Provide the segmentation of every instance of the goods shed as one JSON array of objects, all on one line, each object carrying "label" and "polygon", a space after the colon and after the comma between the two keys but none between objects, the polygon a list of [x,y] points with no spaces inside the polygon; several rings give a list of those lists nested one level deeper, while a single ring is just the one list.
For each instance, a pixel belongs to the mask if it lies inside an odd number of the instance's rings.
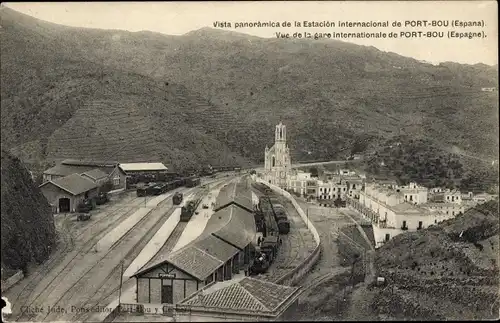
[{"label": "goods shed", "polygon": [[65,212],[75,212],[78,204],[87,198],[92,198],[97,197],[99,185],[91,180],[78,174],[74,174],[48,181],[39,186],[42,192],[50,204],[56,206],[56,213]]},{"label": "goods shed", "polygon": [[301,292],[301,287],[292,287],[280,285],[249,277],[246,277],[227,286],[220,288],[216,285],[207,286],[184,300],[176,306],[175,321],[199,321],[260,321],[293,320],[292,314],[295,306],[298,304],[298,298]]},{"label": "goods shed", "polygon": [[[55,166],[44,171],[43,176],[43,180],[44,182],[67,176],[74,174],[78,174],[80,175],[87,174],[91,176],[85,176],[96,182],[102,183],[108,181],[112,182],[113,190],[125,189],[126,185],[126,175],[118,166],[118,162],[112,161],[77,160],[73,159],[66,159]],[[108,175],[104,180],[103,174]]]},{"label": "goods shed", "polygon": [[149,303],[176,304],[200,289],[207,285],[233,279],[237,275],[242,275],[247,272],[252,261],[254,248],[252,244],[255,240],[255,227],[252,214],[232,205],[218,212],[214,213],[211,219],[212,224],[202,235],[187,245],[167,256],[165,260],[150,264],[132,276],[137,279],[137,303]]},{"label": "goods shed", "polygon": [[146,163],[120,163],[119,166],[127,175],[133,174],[133,173],[166,172],[168,171],[168,168],[162,163],[156,162]]}]

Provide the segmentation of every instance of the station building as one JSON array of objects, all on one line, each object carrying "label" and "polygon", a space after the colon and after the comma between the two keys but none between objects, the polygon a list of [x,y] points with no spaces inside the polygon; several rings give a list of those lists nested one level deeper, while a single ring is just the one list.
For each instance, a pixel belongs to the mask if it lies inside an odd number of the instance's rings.
[{"label": "station building", "polygon": [[206,286],[225,281],[230,281],[236,277],[245,277],[254,258],[256,235],[256,230],[251,193],[244,183],[233,183],[222,188],[216,201],[215,212],[210,219],[203,233],[193,241],[156,263],[149,264],[133,275],[136,279],[137,303],[177,304],[194,293]]}]

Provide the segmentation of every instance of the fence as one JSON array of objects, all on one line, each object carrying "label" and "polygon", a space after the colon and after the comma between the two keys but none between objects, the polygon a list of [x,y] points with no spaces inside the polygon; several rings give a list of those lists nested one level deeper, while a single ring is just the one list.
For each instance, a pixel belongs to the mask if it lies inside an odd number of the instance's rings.
[{"label": "fence", "polygon": [[307,225],[313,236],[316,243],[316,246],[313,252],[298,266],[294,269],[277,279],[275,283],[286,285],[293,285],[297,283],[311,268],[318,261],[320,254],[320,238],[318,233],[316,229],[313,225],[309,220],[307,216],[300,206],[296,201],[291,194],[276,186],[265,182],[257,177],[257,181],[269,187],[281,195],[289,200],[293,205],[303,220]]}]

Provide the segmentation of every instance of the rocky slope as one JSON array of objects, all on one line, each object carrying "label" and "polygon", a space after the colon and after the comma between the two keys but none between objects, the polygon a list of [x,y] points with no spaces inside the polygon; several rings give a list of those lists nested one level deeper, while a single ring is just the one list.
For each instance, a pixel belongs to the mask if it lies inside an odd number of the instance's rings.
[{"label": "rocky slope", "polygon": [[373,297],[372,310],[377,314],[395,318],[430,319],[462,319],[469,320],[498,318],[499,304],[498,282],[499,266],[498,252],[499,244],[499,216],[497,200],[479,206],[466,212],[456,218],[417,232],[401,234],[390,241],[377,251],[376,265],[379,276],[385,277],[388,281],[387,287],[382,289]]},{"label": "rocky slope", "polygon": [[[55,143],[63,141],[66,135],[79,136],[67,122],[83,107],[96,101],[122,102],[125,116],[131,106],[141,110],[146,123],[143,130],[150,129],[162,152],[140,148],[143,159],[182,154],[182,158],[173,162],[182,166],[187,159],[197,164],[210,162],[213,158],[200,158],[199,150],[212,151],[215,145],[225,153],[216,153],[214,162],[243,162],[239,157],[257,162],[263,161],[262,147],[273,142],[273,125],[279,121],[287,123],[293,160],[342,158],[360,142],[375,141],[404,133],[414,137],[430,138],[442,149],[454,145],[481,155],[493,155],[498,149],[498,92],[481,92],[481,87],[497,86],[497,68],[480,64],[472,66],[448,63],[435,66],[373,48],[336,41],[323,41],[266,39],[206,28],[180,36],[169,36],[156,33],[72,28],[43,22],[7,9],[1,9],[2,146],[15,148],[26,157],[59,157],[43,138]],[[133,139],[133,131],[124,131],[127,135],[112,145]],[[114,155],[110,150],[98,154]],[[88,142],[99,141],[97,135]]]},{"label": "rocky slope", "polygon": [[24,269],[28,263],[33,262],[39,263],[47,259],[56,242],[56,234],[53,216],[49,204],[38,187],[34,185],[32,178],[19,159],[2,150],[1,159],[1,221],[2,225],[1,236],[1,263],[2,269]]}]

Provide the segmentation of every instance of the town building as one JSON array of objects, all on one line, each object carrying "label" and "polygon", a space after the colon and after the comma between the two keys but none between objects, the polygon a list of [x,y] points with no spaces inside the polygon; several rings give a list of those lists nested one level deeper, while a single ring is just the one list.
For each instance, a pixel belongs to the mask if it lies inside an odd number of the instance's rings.
[{"label": "town building", "polygon": [[49,203],[52,205],[55,213],[76,212],[77,205],[88,198],[91,199],[98,195],[99,184],[84,176],[77,174],[72,174],[67,176],[58,178],[44,182],[39,187]]},{"label": "town building", "polygon": [[286,190],[287,181],[291,168],[291,163],[289,147],[286,142],[286,126],[280,122],[275,129],[275,143],[271,148],[265,147],[265,153],[264,180],[272,184],[280,187]]},{"label": "town building", "polygon": [[[76,174],[82,175],[88,173],[86,177],[100,183],[111,182],[112,186],[112,190],[122,190],[126,188],[126,174],[118,167],[120,163],[113,161],[99,161],[79,160],[67,159],[43,172],[43,182],[49,181],[64,177],[69,175]],[[102,177],[103,173],[107,174],[106,180]],[[101,172],[97,172],[98,169]]]},{"label": "town building", "polygon": [[361,191],[359,201],[352,199],[348,200],[351,205],[372,221],[377,247],[381,245],[396,235],[408,230],[410,231],[419,230],[456,216],[461,213],[465,212],[471,205],[462,199],[462,195],[459,191],[436,188],[430,190],[415,183],[410,183],[407,185],[399,186],[391,182],[386,183],[379,182],[366,184],[365,189]]}]

